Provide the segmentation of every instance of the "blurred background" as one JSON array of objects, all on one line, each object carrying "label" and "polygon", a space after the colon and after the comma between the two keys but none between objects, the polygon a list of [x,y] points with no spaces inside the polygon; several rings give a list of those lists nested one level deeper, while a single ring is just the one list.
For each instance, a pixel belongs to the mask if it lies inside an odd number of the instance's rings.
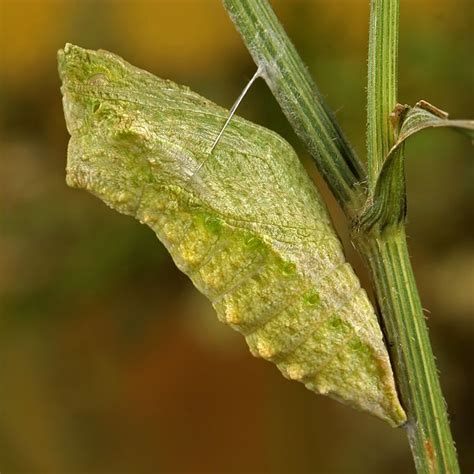
[{"label": "blurred background", "polygon": [[[217,322],[211,306],[174,266],[168,254],[146,226],[112,211],[88,193],[67,188],[64,180],[68,135],[64,123],[55,54],[67,41],[89,48],[108,49],[156,75],[189,85],[192,89],[222,105],[230,106],[256,68],[219,1],[67,0],[0,0],[0,95],[1,99],[0,224],[0,467],[1,473],[168,473],[391,473],[414,472],[405,434],[372,417],[307,391],[302,385],[285,380],[273,365],[251,357],[241,336]],[[469,141],[450,130],[427,131],[410,140],[407,149],[410,247],[464,473],[473,470],[474,423],[473,404],[474,280],[473,203],[474,163]],[[286,1],[273,1],[277,13],[359,154],[364,157],[368,0]],[[470,0],[403,0],[401,9],[400,102],[411,104],[422,98],[450,112],[452,118],[472,118],[474,105],[472,47],[474,36],[474,2]],[[295,146],[326,198],[336,225],[347,245],[345,221],[262,80],[250,90],[238,114],[280,132]],[[365,270],[348,245],[348,254],[368,288]]]}]

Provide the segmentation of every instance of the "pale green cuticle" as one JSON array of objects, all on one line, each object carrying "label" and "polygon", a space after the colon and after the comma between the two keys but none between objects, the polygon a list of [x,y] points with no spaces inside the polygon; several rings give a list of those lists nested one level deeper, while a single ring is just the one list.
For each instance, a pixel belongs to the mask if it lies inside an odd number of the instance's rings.
[{"label": "pale green cuticle", "polygon": [[[68,157],[68,183],[88,189],[116,210],[136,217],[151,227],[167,247],[176,263],[189,276],[200,291],[211,299],[220,320],[243,333],[253,353],[276,361],[284,374],[360,409],[370,411],[396,427],[406,419],[398,401],[388,357],[374,311],[364,294],[357,293],[358,283],[352,270],[341,262],[342,248],[331,225],[325,206],[291,147],[274,133],[237,117],[233,119],[210,157],[208,149],[227,115],[226,111],[185,88],[137,69],[111,53],[88,51],[68,45],[59,55],[66,119],[72,133]],[[92,88],[89,77],[102,71],[108,76],[108,83]],[[363,344],[354,348],[355,329],[363,326]],[[368,359],[355,373],[347,366],[363,356]],[[308,383],[303,377],[319,371],[319,377]],[[370,366],[382,368],[375,376]],[[366,352],[363,345],[373,349]]]}]

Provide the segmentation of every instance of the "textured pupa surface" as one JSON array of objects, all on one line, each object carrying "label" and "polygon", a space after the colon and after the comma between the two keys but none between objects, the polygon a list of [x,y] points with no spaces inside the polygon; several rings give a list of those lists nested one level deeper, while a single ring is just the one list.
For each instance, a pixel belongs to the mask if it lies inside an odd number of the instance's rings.
[{"label": "textured pupa surface", "polygon": [[227,111],[186,88],[132,66],[116,55],[105,51],[92,51],[68,44],[58,55],[66,123],[71,136],[68,149],[67,184],[92,192],[116,211],[130,215],[151,227],[169,251],[176,264],[211,301],[221,321],[243,334],[253,354],[275,363],[285,377],[299,381],[317,393],[328,395],[356,408],[370,412],[397,427],[406,420],[398,399],[389,359],[374,310],[351,267],[345,260],[340,242],[332,226],[326,207],[291,147],[278,134],[238,117],[233,118],[213,153],[209,152],[214,140],[227,116]]}]

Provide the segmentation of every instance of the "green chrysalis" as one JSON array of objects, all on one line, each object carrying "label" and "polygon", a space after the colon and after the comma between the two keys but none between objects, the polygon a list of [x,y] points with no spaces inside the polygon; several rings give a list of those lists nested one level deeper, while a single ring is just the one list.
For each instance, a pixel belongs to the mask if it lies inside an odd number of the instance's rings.
[{"label": "green chrysalis", "polygon": [[340,242],[332,226],[326,207],[291,147],[278,134],[235,116],[210,154],[213,143],[229,112],[189,90],[132,66],[117,56],[105,51],[90,51],[68,44],[59,53],[59,67],[67,126],[71,136],[68,149],[67,182],[70,186],[87,189],[113,208],[150,226],[168,249],[176,264],[211,301],[220,320],[243,334],[253,354],[274,362],[286,377],[303,382],[308,388],[374,414],[397,427],[407,419],[398,400],[389,359],[375,313],[352,268],[345,261]]}]

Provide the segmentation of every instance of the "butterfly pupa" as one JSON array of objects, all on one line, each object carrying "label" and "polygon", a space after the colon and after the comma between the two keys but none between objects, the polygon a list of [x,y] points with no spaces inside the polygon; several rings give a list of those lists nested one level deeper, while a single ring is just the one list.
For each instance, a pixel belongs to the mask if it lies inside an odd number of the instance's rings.
[{"label": "butterfly pupa", "polygon": [[375,312],[351,267],[345,260],[340,242],[334,230],[325,205],[290,145],[273,132],[234,115],[210,156],[209,151],[229,112],[186,88],[132,66],[116,55],[105,51],[92,51],[68,44],[58,54],[66,123],[71,136],[68,148],[67,184],[90,191],[115,210],[132,216],[151,227],[168,250],[177,266],[212,303],[221,321],[243,334],[253,354],[273,362],[286,378],[300,381],[314,392],[328,395],[354,407],[371,413],[398,427],[406,418],[398,399],[389,359]]}]

